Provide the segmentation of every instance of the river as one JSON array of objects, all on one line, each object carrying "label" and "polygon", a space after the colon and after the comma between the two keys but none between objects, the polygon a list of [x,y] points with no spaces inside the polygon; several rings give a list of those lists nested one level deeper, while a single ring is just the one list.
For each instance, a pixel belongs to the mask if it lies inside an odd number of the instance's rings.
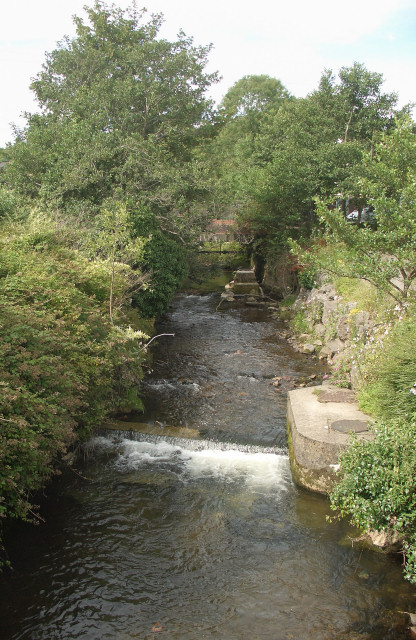
[{"label": "river", "polygon": [[[360,640],[408,637],[397,621],[397,611],[415,609],[415,591],[402,578],[399,560],[351,545],[354,532],[344,523],[328,523],[329,505],[325,498],[299,489],[292,483],[286,447],[286,392],[295,377],[319,375],[319,365],[311,357],[295,353],[279,335],[277,321],[264,309],[244,307],[217,310],[218,294],[177,296],[159,332],[175,334],[158,339],[152,369],[144,381],[146,412],[140,419],[155,434],[100,430],[86,448],[85,461],[77,465],[77,474],[65,475],[48,489],[43,511],[48,524],[37,527],[20,527],[9,544],[15,572],[0,581],[1,640],[128,640],[160,637],[172,640]],[[195,438],[163,436],[171,425],[178,436],[191,435]],[[272,385],[274,375],[282,378],[279,388]]]}]

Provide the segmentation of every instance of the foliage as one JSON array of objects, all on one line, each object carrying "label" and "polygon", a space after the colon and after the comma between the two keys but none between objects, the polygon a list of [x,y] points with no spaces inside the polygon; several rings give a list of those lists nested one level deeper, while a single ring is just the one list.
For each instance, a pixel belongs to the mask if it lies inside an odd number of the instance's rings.
[{"label": "foliage", "polygon": [[359,191],[366,196],[366,201],[374,207],[378,227],[360,227],[348,223],[339,209],[328,207],[328,204],[318,200],[318,213],[327,230],[327,241],[343,243],[348,251],[348,261],[322,265],[326,270],[338,276],[361,278],[367,280],[399,302],[411,295],[411,287],[416,278],[416,179],[416,137],[413,124],[409,118],[402,118],[398,120],[396,128],[389,133],[383,133],[372,151],[365,154],[359,173],[358,186]]},{"label": "foliage", "polygon": [[316,279],[316,272],[314,268],[306,267],[298,271],[298,281],[300,286],[308,290],[312,290],[316,282],[315,277]]},{"label": "foliage", "polygon": [[143,251],[143,259],[141,263],[141,268],[146,274],[149,285],[133,294],[133,303],[140,310],[140,315],[146,318],[158,316],[165,312],[173,296],[179,288],[188,271],[187,250],[184,246],[180,244],[160,231],[156,231],[145,240]]},{"label": "foliage", "polygon": [[257,129],[251,128],[251,135],[241,135],[241,129],[249,115],[231,118],[221,131],[217,141],[224,143],[225,180],[231,195],[238,204],[238,218],[242,227],[250,230],[257,243],[257,250],[268,256],[286,248],[288,238],[308,235],[316,224],[314,196],[324,198],[355,182],[355,167],[361,163],[362,154],[371,148],[373,133],[390,130],[397,98],[394,94],[385,94],[381,92],[382,76],[368,71],[363,65],[355,63],[351,68],[341,68],[338,84],[332,72],[324,72],[318,89],[304,99],[280,99],[275,108],[266,109],[256,121]]},{"label": "foliage", "polygon": [[[123,265],[140,263],[142,259],[144,240],[138,237],[132,238],[133,224],[125,203],[113,202],[101,210],[94,220],[94,225],[98,232],[89,237],[89,245],[98,257],[107,261],[111,270],[111,275],[109,291],[109,314],[111,323],[114,324],[113,318],[115,299],[114,292],[116,272],[120,270],[120,262]],[[133,292],[144,286],[144,279],[140,272],[136,271],[136,278],[132,270],[128,269],[124,272],[129,274],[130,278],[125,277],[127,287],[123,294],[128,291]],[[119,301],[119,305],[123,304],[124,296]]]},{"label": "foliage", "polygon": [[290,97],[289,93],[279,80],[266,75],[252,75],[245,76],[236,82],[227,92],[222,101],[220,106],[225,117],[229,118],[244,117],[251,113],[260,113],[271,107],[279,104],[282,100]]},{"label": "foliage", "polygon": [[405,560],[405,577],[416,585],[416,508],[414,496],[414,480],[416,472],[416,422],[414,421],[380,422],[374,426],[374,438],[372,442],[356,439],[350,447],[341,456],[341,470],[340,479],[331,493],[331,507],[342,517],[349,517],[354,524],[366,532],[383,531],[389,534],[396,532],[403,540]]},{"label": "foliage", "polygon": [[[142,376],[143,351],[141,344],[146,337],[142,332],[111,325],[106,309],[111,271],[106,261],[90,261],[68,245],[64,230],[54,230],[53,221],[33,215],[23,226],[17,223],[4,228],[0,245],[0,381],[2,391],[0,398],[0,517],[31,519],[38,517],[30,503],[31,493],[42,486],[55,471],[64,452],[77,438],[84,437],[109,411],[140,409],[139,383]],[[114,280],[115,295],[125,287],[126,264]]]},{"label": "foliage", "polygon": [[300,334],[309,332],[310,329],[308,321],[304,312],[301,310],[295,313],[291,319],[290,323],[291,327],[296,333]]},{"label": "foliage", "polygon": [[355,302],[357,311],[367,311],[372,314],[376,314],[379,318],[390,309],[391,306],[389,298],[381,292],[370,283],[366,281],[349,278],[339,277],[341,278],[335,278],[334,283],[337,293],[342,297],[345,302]]},{"label": "foliage", "polygon": [[[378,341],[367,346],[362,355],[365,361],[363,384],[359,394],[360,407],[365,411],[383,420],[401,420],[416,421],[416,363],[414,355],[416,351],[416,317],[414,308],[406,312],[397,308],[392,320],[383,328],[382,335],[378,337]],[[376,347],[372,351],[371,346]]]},{"label": "foliage", "polygon": [[11,191],[5,188],[0,185],[0,219],[10,216],[13,214],[16,208],[16,198],[15,194]]},{"label": "foliage", "polygon": [[[341,126],[340,137],[345,143],[352,139],[366,141],[370,147],[373,136],[376,131],[387,131],[393,124],[393,120],[397,103],[397,94],[393,93],[387,94],[382,92],[383,76],[379,73],[368,71],[363,64],[355,62],[351,67],[342,67],[338,73],[339,80],[338,84],[331,70],[326,70],[322,75],[317,96],[322,104],[329,101],[336,112],[336,117]],[[407,108],[402,110],[406,112]]]},{"label": "foliage", "polygon": [[122,199],[133,198],[136,203],[150,205],[160,217],[160,225],[164,230],[177,232],[177,223],[183,215],[188,217],[187,230],[191,227],[192,202],[196,202],[204,190],[203,170],[192,152],[204,137],[211,121],[211,102],[204,97],[205,90],[216,80],[216,75],[204,72],[210,47],[197,47],[182,32],[174,43],[157,37],[162,21],[161,15],[153,15],[148,22],[144,21],[145,11],[137,11],[134,5],[125,11],[97,0],[92,8],[86,7],[87,21],[75,16],[76,36],[72,39],[65,37],[52,52],[48,53],[43,68],[31,85],[42,112],[29,116],[27,129],[21,132],[12,150],[12,161],[6,172],[7,179],[14,188],[32,197],[41,196],[46,203],[69,210],[78,202],[88,202],[90,206],[100,207],[104,200],[122,193]]}]

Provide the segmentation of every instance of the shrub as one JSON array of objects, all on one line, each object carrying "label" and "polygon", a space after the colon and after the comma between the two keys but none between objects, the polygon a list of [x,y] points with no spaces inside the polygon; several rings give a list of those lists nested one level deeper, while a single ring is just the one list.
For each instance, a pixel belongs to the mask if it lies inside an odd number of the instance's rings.
[{"label": "shrub", "polygon": [[[30,494],[39,488],[56,471],[63,453],[75,440],[87,436],[109,411],[136,409],[142,407],[138,392],[142,371],[143,352],[140,343],[145,337],[143,333],[114,326],[110,323],[107,297],[102,294],[109,286],[111,271],[106,263],[97,263],[91,271],[91,263],[76,251],[64,246],[59,235],[35,226],[26,229],[15,227],[14,232],[4,233],[0,248],[0,393],[0,518],[35,518],[30,501]],[[115,280],[117,287],[124,288],[122,270]]]},{"label": "shrub", "polygon": [[315,278],[316,280],[316,271],[314,267],[304,267],[298,271],[298,281],[300,286],[308,290],[312,290],[316,283]]},{"label": "shrub", "polygon": [[141,267],[149,275],[149,286],[133,295],[134,304],[139,310],[141,316],[148,318],[158,316],[165,312],[171,300],[180,287],[188,271],[187,253],[183,246],[159,231],[155,231],[145,242]]},{"label": "shrub", "polygon": [[375,437],[373,441],[355,440],[349,449],[340,456],[341,469],[339,481],[331,493],[331,508],[338,512],[339,517],[347,516],[353,524],[366,532],[372,531],[397,532],[402,539],[405,562],[405,577],[416,585],[416,510],[414,484],[416,473],[416,422],[396,421],[398,422],[380,422],[373,428]]}]

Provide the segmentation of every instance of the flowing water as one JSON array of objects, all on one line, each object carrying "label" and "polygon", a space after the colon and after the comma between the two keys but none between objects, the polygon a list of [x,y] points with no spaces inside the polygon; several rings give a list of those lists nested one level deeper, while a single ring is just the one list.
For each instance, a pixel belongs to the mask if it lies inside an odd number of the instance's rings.
[{"label": "flowing water", "polygon": [[[85,463],[76,467],[87,480],[71,474],[48,491],[46,526],[19,529],[10,545],[15,572],[0,583],[1,640],[128,640],[160,637],[172,640],[216,638],[220,640],[358,640],[408,637],[397,624],[395,611],[415,609],[415,591],[403,581],[398,560],[351,545],[352,530],[340,523],[327,524],[329,505],[325,498],[296,488],[291,479],[285,436],[286,394],[294,376],[319,374],[315,360],[293,352],[277,333],[275,320],[264,310],[248,308],[216,311],[218,295],[181,295],[159,331],[176,335],[159,339],[152,370],[144,383],[147,411],[140,419],[154,434],[139,433],[131,423],[131,431],[101,431],[89,444]],[[164,432],[195,436],[191,438],[164,436]],[[280,388],[271,384],[274,375],[282,377]]]}]

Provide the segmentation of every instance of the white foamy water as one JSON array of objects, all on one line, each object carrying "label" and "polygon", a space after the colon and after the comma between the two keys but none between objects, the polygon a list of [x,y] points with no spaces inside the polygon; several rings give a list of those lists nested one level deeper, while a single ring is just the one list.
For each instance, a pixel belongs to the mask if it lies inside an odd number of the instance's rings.
[{"label": "white foamy water", "polygon": [[225,450],[205,449],[201,451],[185,452],[190,455],[187,464],[187,471],[193,478],[206,477],[223,477],[224,479],[243,478],[247,484],[274,487],[281,489],[289,482],[288,456],[282,456],[271,453],[264,453],[258,452],[252,453],[235,449]]},{"label": "white foamy water", "polygon": [[291,482],[289,464],[287,455],[279,455],[272,451],[262,451],[255,447],[248,447],[195,440],[169,439],[160,439],[139,441],[126,438],[119,441],[110,438],[98,437],[93,440],[93,446],[106,450],[113,449],[117,451],[118,457],[112,464],[121,471],[134,471],[149,465],[168,467],[184,480],[215,478],[228,482],[239,480],[249,485],[266,488],[285,489]]}]

